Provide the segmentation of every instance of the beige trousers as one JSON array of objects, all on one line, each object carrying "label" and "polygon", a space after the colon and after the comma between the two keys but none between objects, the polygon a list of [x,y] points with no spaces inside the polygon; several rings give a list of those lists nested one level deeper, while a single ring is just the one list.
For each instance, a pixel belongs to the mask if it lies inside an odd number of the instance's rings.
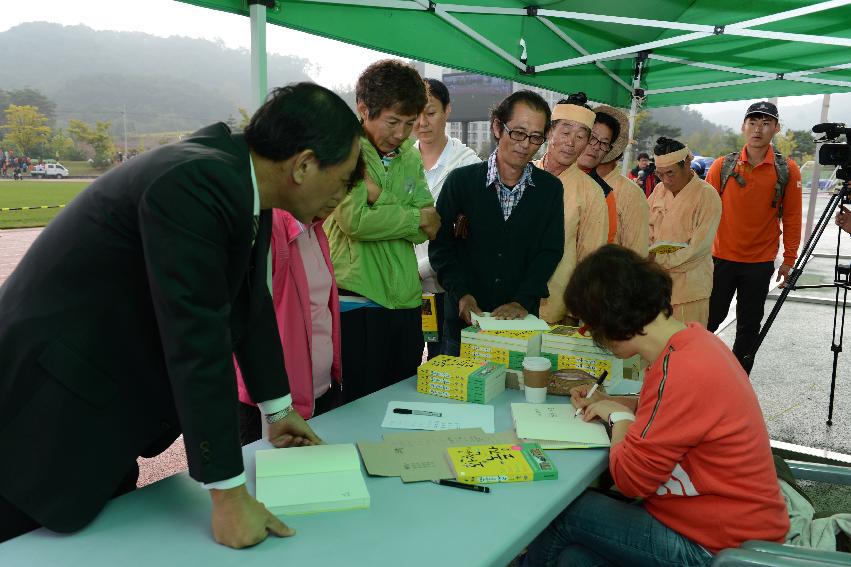
[{"label": "beige trousers", "polygon": [[672,305],[674,318],[684,323],[694,322],[701,323],[705,328],[708,322],[709,306],[709,298],[685,303]]}]

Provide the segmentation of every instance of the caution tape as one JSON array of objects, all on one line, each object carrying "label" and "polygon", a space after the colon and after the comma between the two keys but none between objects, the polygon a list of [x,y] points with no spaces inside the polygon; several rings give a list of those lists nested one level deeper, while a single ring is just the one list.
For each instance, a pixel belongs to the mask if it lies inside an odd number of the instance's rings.
[{"label": "caution tape", "polygon": [[64,208],[67,204],[62,204],[60,205],[41,206],[25,207],[0,207],[0,212],[13,211],[38,210],[41,209],[45,209]]}]

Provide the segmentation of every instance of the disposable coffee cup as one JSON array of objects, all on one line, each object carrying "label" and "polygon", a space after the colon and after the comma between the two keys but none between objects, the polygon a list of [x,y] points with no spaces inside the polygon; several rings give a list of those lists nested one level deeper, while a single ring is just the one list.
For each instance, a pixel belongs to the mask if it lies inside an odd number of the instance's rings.
[{"label": "disposable coffee cup", "polygon": [[532,403],[542,403],[546,400],[547,388],[552,374],[551,363],[549,359],[542,357],[525,357],[523,361],[523,368],[524,390],[527,402]]}]

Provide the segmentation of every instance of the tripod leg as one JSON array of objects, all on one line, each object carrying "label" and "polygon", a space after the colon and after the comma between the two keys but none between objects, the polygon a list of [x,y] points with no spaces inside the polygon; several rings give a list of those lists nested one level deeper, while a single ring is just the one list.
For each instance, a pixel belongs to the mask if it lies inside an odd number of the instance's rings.
[{"label": "tripod leg", "polygon": [[759,349],[790,292],[795,289],[798,278],[804,269],[816,247],[817,243],[833,216],[834,212],[844,197],[846,190],[844,186],[840,193],[831,195],[830,199],[819,220],[799,256],[789,275],[786,284],[761,329],[759,335],[750,352],[743,357],[743,366],[752,367],[755,355]]}]

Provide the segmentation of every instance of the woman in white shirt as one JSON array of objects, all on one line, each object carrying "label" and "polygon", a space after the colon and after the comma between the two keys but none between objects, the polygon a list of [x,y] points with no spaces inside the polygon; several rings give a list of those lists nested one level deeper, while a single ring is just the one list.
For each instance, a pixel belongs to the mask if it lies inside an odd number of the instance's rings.
[{"label": "woman in white shirt", "polygon": [[[428,101],[423,111],[418,118],[413,130],[417,140],[415,145],[421,153],[427,181],[434,200],[436,203],[444,182],[450,172],[456,168],[481,162],[476,152],[457,139],[448,137],[446,133],[446,125],[451,109],[449,93],[445,84],[436,79],[425,79],[428,92]],[[443,307],[444,291],[437,282],[436,274],[428,261],[428,241],[415,246],[423,293],[435,293],[438,327],[438,342],[427,342],[429,360],[439,354],[443,335]],[[442,222],[454,222],[454,219],[442,219]]]}]

